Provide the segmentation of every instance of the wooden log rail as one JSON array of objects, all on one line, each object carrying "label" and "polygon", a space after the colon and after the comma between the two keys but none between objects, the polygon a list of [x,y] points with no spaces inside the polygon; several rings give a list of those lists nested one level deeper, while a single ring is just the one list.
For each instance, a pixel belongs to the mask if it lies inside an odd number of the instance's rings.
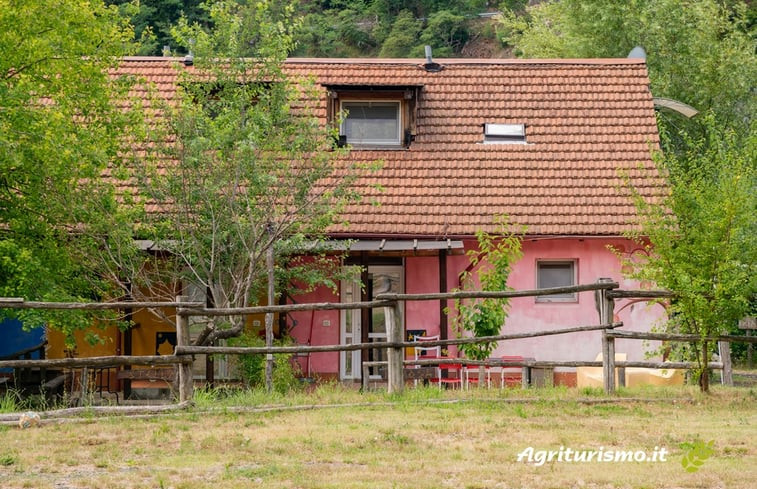
[{"label": "wooden log rail", "polygon": [[412,294],[384,293],[376,296],[376,300],[403,301],[442,300],[483,298],[511,298],[544,296],[568,293],[575,293],[589,291],[605,290],[619,287],[618,282],[605,282],[570,286],[523,290],[501,291],[464,291],[444,293]]},{"label": "wooden log rail", "polygon": [[[418,342],[404,341],[380,342],[357,343],[345,345],[295,346],[261,347],[177,346],[176,355],[209,354],[230,354],[234,355],[247,354],[286,354],[309,353],[364,350],[382,348],[411,348],[417,346]],[[423,346],[445,346],[467,344],[473,344],[546,336],[610,329],[623,326],[621,322],[608,325],[599,325],[579,326],[560,329],[482,337],[470,337],[442,340],[423,341]]]},{"label": "wooden log rail", "polygon": [[[570,367],[603,367],[603,361],[548,361],[538,360],[506,361],[499,359],[492,359],[481,361],[459,358],[453,359],[431,359],[405,360],[403,365],[411,365],[434,366],[444,363],[458,363],[464,365],[498,367],[520,367],[543,368]],[[664,369],[684,369],[696,367],[698,365],[693,362],[665,362],[643,361],[616,361],[615,364],[617,368],[626,367]],[[721,362],[710,362],[707,368],[720,369],[724,366]]]},{"label": "wooden log rail", "polygon": [[166,308],[189,307],[202,308],[205,304],[202,302],[143,302],[131,301],[109,302],[94,303],[54,302],[49,302],[27,301],[22,298],[0,298],[0,308],[23,309],[69,310],[116,310],[128,308],[136,309],[147,308]]},{"label": "wooden log rail", "polygon": [[112,356],[35,360],[16,360],[0,361],[0,368],[10,367],[25,368],[33,367],[46,368],[73,368],[96,367],[106,367],[142,365],[168,365],[192,363],[192,358],[188,356],[162,355],[158,356]]},{"label": "wooden log rail", "polygon": [[[611,374],[616,366],[623,371],[625,367],[638,367],[658,369],[672,368],[689,369],[699,367],[699,364],[691,362],[628,362],[614,361],[614,339],[641,340],[651,340],[700,343],[705,341],[718,343],[721,358],[721,362],[710,362],[707,367],[711,369],[720,369],[722,373],[721,378],[724,385],[733,385],[733,369],[731,361],[730,348],[730,342],[743,342],[751,345],[757,342],[757,338],[749,336],[726,335],[704,336],[693,334],[660,333],[607,330],[603,333],[603,344],[613,345],[611,350],[603,348],[603,362],[605,385],[605,390],[608,394],[614,392],[614,375]],[[604,307],[612,313],[611,305],[615,299],[658,299],[676,297],[672,292],[663,290],[617,290],[611,289],[598,292],[609,305]],[[601,316],[605,313],[598,299],[598,308]]]},{"label": "wooden log rail", "polygon": [[662,341],[695,342],[707,341],[714,342],[723,341],[732,342],[757,343],[757,337],[749,336],[723,335],[703,337],[699,335],[691,334],[648,333],[644,332],[622,331],[608,331],[607,335],[620,339],[660,340]]},{"label": "wooden log rail", "polygon": [[607,297],[614,299],[623,299],[625,298],[642,299],[672,298],[676,296],[672,292],[664,290],[607,290]]}]

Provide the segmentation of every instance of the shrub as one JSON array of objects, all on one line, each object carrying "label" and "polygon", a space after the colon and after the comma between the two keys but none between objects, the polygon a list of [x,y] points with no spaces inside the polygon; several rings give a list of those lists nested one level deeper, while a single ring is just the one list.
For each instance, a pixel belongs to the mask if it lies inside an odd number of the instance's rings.
[{"label": "shrub", "polygon": [[[274,390],[281,393],[286,393],[299,387],[300,383],[298,379],[300,372],[298,365],[292,361],[293,354],[275,354],[274,358],[273,381]],[[249,355],[238,355],[236,365],[238,376],[250,387],[265,387],[265,354],[251,354]],[[238,337],[229,340],[230,346],[256,347],[265,347],[265,340],[254,334],[246,333]],[[283,338],[274,342],[274,346],[286,346],[295,343],[289,338]]]}]

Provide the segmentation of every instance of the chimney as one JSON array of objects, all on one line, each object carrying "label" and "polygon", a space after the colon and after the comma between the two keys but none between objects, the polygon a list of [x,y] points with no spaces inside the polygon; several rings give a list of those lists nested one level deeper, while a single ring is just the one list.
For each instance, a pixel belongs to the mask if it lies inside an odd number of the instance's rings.
[{"label": "chimney", "polygon": [[195,43],[194,39],[189,39],[189,51],[187,55],[185,56],[184,61],[185,66],[191,66],[193,65],[194,57],[192,48],[194,47]]},{"label": "chimney", "polygon": [[165,57],[170,57],[171,55],[171,50],[169,45],[164,45],[162,51],[162,56]]},{"label": "chimney", "polygon": [[439,64],[434,62],[432,56],[432,50],[431,46],[427,45],[426,44],[425,49],[426,63],[423,65],[425,70],[429,72],[439,72],[445,68]]}]

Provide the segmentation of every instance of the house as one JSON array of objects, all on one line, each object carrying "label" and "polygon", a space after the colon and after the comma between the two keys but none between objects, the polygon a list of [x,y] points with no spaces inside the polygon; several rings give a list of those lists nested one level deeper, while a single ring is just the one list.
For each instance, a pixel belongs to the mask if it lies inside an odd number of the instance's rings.
[{"label": "house", "polygon": [[[414,293],[448,291],[459,286],[459,276],[470,264],[464,252],[476,246],[474,234],[479,229],[494,231],[494,215],[505,214],[528,230],[523,242],[523,256],[512,272],[510,286],[519,289],[588,283],[607,276],[630,287],[635,285],[623,279],[619,260],[609,245],[632,257],[637,247],[622,235],[632,229],[635,211],[621,176],[626,173],[645,196],[661,194],[663,181],[648,175],[655,172],[650,150],[658,146],[658,132],[644,59],[521,60],[517,59],[446,59],[434,64],[415,59],[288,59],[284,70],[292,76],[313,76],[319,89],[318,116],[332,122],[341,110],[349,113],[340,126],[341,141],[352,146],[350,158],[368,162],[382,159],[383,167],[359,183],[366,198],[346,211],[349,226],[331,229],[331,240],[351,240],[348,263],[362,265],[362,283],[342,283],[338,294],[324,288],[296,298],[298,302],[356,301],[387,290]],[[288,321],[291,335],[298,343],[316,345],[380,341],[387,336],[378,311],[316,311],[290,314]],[[515,299],[503,332],[520,332],[598,323],[593,294],[585,294]],[[494,355],[518,355],[544,360],[593,360],[600,349],[599,332],[514,341],[500,346]],[[361,378],[361,362],[377,358],[375,351],[314,354],[297,358],[305,375],[349,381]],[[453,337],[444,302],[427,301],[404,304],[402,322],[407,333]],[[175,93],[179,58],[125,58],[119,71],[146,77],[165,98]],[[640,303],[622,307],[619,318],[629,330],[648,330],[663,312]],[[129,342],[132,353],[154,353],[159,346],[155,335],[172,331],[145,318]],[[619,340],[617,348],[633,360],[643,360],[643,344]],[[574,384],[575,372],[556,372],[557,383]]]}]

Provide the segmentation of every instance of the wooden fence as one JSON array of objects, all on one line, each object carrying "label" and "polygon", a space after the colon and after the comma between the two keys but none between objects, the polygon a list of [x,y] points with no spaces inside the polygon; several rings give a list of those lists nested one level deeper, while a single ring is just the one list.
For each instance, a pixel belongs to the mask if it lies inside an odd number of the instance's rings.
[{"label": "wooden fence", "polygon": [[[602,366],[605,392],[615,392],[615,369],[630,367],[661,368],[692,368],[697,366],[690,362],[641,362],[615,361],[615,339],[647,339],[669,341],[700,342],[702,338],[695,335],[678,335],[658,333],[621,332],[622,323],[613,321],[615,299],[626,298],[650,299],[672,297],[667,291],[636,291],[618,290],[619,285],[609,279],[599,279],[596,283],[564,287],[514,291],[473,291],[425,294],[380,294],[371,302],[294,304],[220,309],[206,308],[203,303],[189,302],[185,296],[178,296],[175,302],[64,303],[28,302],[18,298],[0,298],[0,308],[14,308],[88,310],[154,308],[169,307],[176,308],[177,344],[174,355],[152,356],[116,356],[38,360],[0,360],[0,367],[29,368],[71,368],[137,365],[178,365],[178,398],[182,402],[192,399],[193,381],[191,367],[193,355],[202,354],[242,355],[247,354],[292,354],[379,349],[387,349],[387,387],[389,392],[401,392],[405,385],[405,365],[440,363],[433,360],[405,361],[404,349],[418,345],[414,342],[404,341],[402,326],[398,321],[400,304],[407,301],[532,297],[594,291],[600,324],[568,327],[561,329],[473,338],[469,337],[430,341],[424,341],[424,346],[444,346],[492,342],[591,331],[602,331],[602,361],[545,361],[525,360],[521,362],[487,361],[483,362],[461,359],[465,364],[478,365],[536,367],[559,367]],[[387,341],[343,345],[255,347],[192,346],[189,343],[188,321],[191,316],[225,316],[317,310],[350,310],[383,307],[387,324]],[[705,340],[724,342],[725,346],[734,341],[757,343],[757,337],[722,335]],[[721,363],[709,363],[709,368],[726,370],[730,377],[730,359]]]}]

